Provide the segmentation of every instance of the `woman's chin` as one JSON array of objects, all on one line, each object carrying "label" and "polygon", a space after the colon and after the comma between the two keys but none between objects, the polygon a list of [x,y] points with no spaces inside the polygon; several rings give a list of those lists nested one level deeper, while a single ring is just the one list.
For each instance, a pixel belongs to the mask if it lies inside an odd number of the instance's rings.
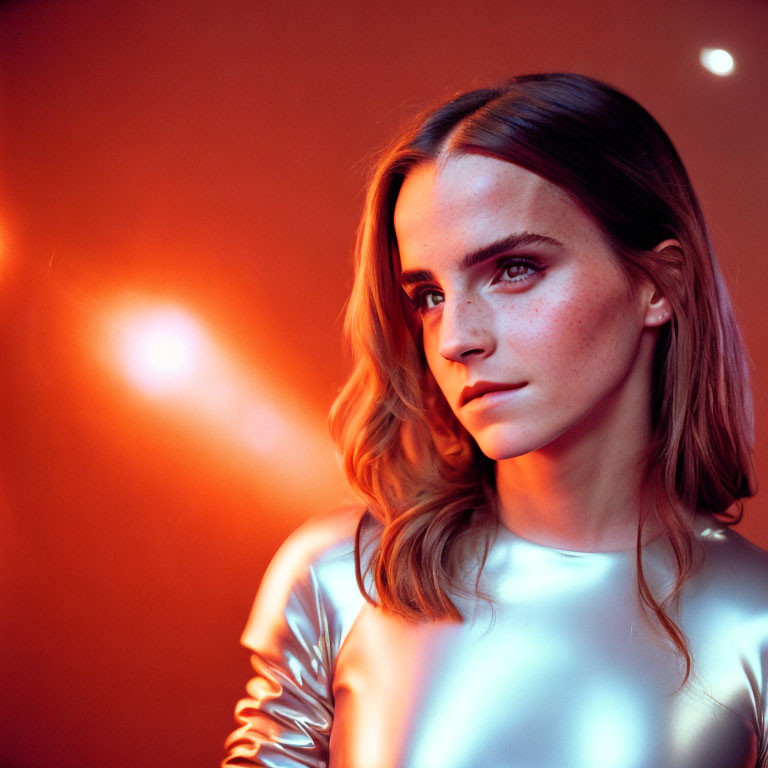
[{"label": "woman's chin", "polygon": [[479,434],[475,439],[480,449],[487,458],[497,461],[518,457],[540,448],[541,444],[537,441],[529,439],[523,439],[519,436],[511,436],[507,434]]}]

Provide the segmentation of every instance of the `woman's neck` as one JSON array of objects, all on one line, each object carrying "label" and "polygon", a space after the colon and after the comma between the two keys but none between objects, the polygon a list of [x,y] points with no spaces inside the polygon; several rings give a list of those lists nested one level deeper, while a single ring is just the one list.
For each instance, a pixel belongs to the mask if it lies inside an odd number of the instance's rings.
[{"label": "woman's neck", "polygon": [[[639,517],[643,506],[643,479],[647,457],[645,441],[636,436],[622,441],[591,439],[556,441],[542,449],[514,458],[498,461],[496,465],[498,512],[502,524],[522,537],[547,546],[582,551],[610,551],[635,547]],[[643,528],[643,543],[649,542],[663,531],[650,507]]]}]

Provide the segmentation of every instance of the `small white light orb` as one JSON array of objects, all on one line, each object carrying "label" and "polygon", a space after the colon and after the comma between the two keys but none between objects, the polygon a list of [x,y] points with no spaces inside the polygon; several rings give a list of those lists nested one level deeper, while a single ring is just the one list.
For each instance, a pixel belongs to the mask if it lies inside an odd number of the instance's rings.
[{"label": "small white light orb", "polygon": [[723,49],[702,48],[700,55],[700,61],[703,67],[714,74],[721,76],[726,76],[732,74],[734,67],[734,60],[731,54],[727,51]]}]

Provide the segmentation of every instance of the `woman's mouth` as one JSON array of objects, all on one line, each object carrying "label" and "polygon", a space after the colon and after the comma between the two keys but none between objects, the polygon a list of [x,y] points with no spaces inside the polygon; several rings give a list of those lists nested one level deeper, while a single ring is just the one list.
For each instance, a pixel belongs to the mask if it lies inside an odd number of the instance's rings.
[{"label": "woman's mouth", "polygon": [[470,403],[476,402],[477,403],[481,402],[489,405],[498,402],[502,402],[513,396],[516,391],[527,385],[527,382],[520,382],[512,384],[497,382],[479,381],[472,385],[465,387],[462,391],[459,400],[460,407],[464,407]]}]

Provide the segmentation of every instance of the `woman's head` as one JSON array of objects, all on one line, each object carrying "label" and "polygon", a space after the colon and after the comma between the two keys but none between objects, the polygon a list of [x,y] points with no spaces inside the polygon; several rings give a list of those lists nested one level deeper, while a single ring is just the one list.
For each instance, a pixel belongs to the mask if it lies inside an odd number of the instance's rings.
[{"label": "woman's head", "polygon": [[[655,349],[651,385],[649,475],[655,466],[656,482],[684,506],[722,513],[733,501],[754,491],[751,465],[752,417],[747,365],[725,286],[712,252],[699,204],[676,150],[656,121],[632,99],[600,82],[574,74],[554,73],[517,77],[502,86],[462,94],[421,117],[381,159],[373,177],[358,240],[356,279],[346,321],[358,358],[358,370],[345,394],[356,388],[363,412],[377,413],[380,432],[368,436],[356,425],[355,450],[345,450],[348,471],[374,507],[385,489],[372,466],[395,459],[401,480],[420,475],[413,462],[443,475],[456,469],[477,474],[488,461],[455,417],[437,386],[430,368],[440,374],[445,356],[436,351],[435,340],[411,311],[401,285],[402,257],[416,264],[415,254],[439,253],[439,243],[408,236],[405,193],[452,173],[457,178],[493,168],[501,187],[506,176],[511,189],[542,188],[583,226],[614,270],[595,277],[594,295],[611,279],[603,321],[596,315],[584,333],[602,330],[602,342],[609,338],[605,326],[617,319],[608,312],[622,279],[638,301],[623,306],[632,308],[634,323],[651,304],[662,318],[652,333]],[[509,359],[501,380],[526,378],[528,372]],[[511,327],[503,330],[500,342],[514,346]],[[623,352],[628,354],[632,340],[622,338]],[[459,385],[445,376],[446,386]],[[509,191],[505,204],[514,205]]]},{"label": "woman's head", "polygon": [[[669,303],[648,280],[632,286],[599,226],[560,187],[517,165],[482,154],[450,152],[409,172],[399,193],[394,215],[401,282],[420,324],[421,342],[428,368],[457,419],[489,459],[507,459],[542,450],[554,458],[578,444],[595,456],[601,444],[615,457],[619,445],[642,445],[650,439],[650,388],[654,348],[659,329],[671,316]],[[677,241],[667,240],[655,247],[677,248]]]}]

